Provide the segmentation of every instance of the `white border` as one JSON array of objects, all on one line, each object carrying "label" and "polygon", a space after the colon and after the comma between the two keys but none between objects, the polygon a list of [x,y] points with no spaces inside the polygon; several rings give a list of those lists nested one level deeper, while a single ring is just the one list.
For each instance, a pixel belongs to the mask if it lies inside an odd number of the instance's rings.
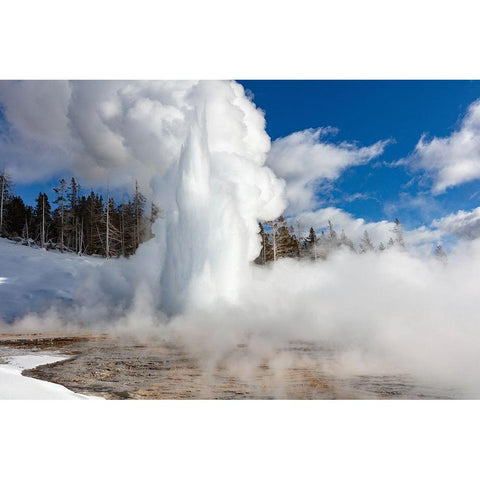
[{"label": "white border", "polygon": [[376,401],[194,401],[28,402],[5,402],[0,402],[2,431],[0,439],[1,465],[3,478],[71,479],[122,478],[184,478],[233,479],[376,478],[380,479],[441,478],[473,478],[478,469],[476,433],[479,427],[477,402],[433,401],[416,402]]},{"label": "white border", "polygon": [[[275,2],[210,0],[173,2],[88,0],[73,3],[62,0],[24,1],[2,3],[0,78],[239,78],[348,78],[362,79],[379,78],[480,78],[478,55],[478,14],[473,1],[458,0],[454,2],[355,0]],[[478,470],[476,436],[478,429],[478,401],[428,401],[293,402],[275,401],[253,402],[174,402],[0,402],[0,446],[2,478],[225,478],[328,478],[469,478]]]},{"label": "white border", "polygon": [[2,4],[0,38],[1,45],[0,78],[136,79],[237,78],[329,79],[414,78],[472,79],[480,77],[478,57],[478,26],[477,1],[459,0],[453,3],[418,0],[340,0],[330,1],[298,0],[294,2],[255,0],[178,0],[167,2],[148,0],[88,0],[73,3],[62,0],[24,0]]}]

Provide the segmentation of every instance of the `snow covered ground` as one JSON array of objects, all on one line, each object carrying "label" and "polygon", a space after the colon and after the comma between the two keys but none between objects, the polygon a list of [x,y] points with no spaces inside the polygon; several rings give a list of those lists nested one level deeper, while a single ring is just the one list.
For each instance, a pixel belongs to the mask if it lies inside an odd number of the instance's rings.
[{"label": "snow covered ground", "polygon": [[87,399],[97,399],[97,397],[90,397],[72,392],[63,386],[44,381],[22,376],[21,372],[25,369],[29,369],[44,364],[52,363],[66,359],[67,357],[55,355],[33,354],[7,356],[7,364],[0,364],[0,400],[11,399],[18,400],[22,399],[43,400],[49,400],[60,399],[64,400]]},{"label": "snow covered ground", "polygon": [[37,312],[57,301],[62,302],[70,302],[77,280],[85,268],[91,268],[104,262],[104,259],[99,257],[83,256],[55,251],[48,251],[21,245],[0,237],[0,321],[10,321],[31,311]]}]

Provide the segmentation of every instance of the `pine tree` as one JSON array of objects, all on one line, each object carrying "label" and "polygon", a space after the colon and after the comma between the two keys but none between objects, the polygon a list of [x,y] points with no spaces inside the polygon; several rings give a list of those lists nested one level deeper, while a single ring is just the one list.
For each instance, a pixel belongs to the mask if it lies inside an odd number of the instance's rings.
[{"label": "pine tree", "polygon": [[378,249],[381,252],[383,252],[386,248],[383,242],[380,242]]},{"label": "pine tree", "polygon": [[375,247],[371,241],[367,230],[365,230],[363,235],[360,241],[360,253],[366,253],[370,251],[374,251]]},{"label": "pine tree", "polygon": [[53,189],[57,196],[53,203],[58,204],[57,213],[57,218],[59,222],[60,238],[60,249],[63,254],[65,246],[64,242],[65,224],[65,214],[67,198],[67,185],[65,179],[61,179],[58,186],[53,188]]},{"label": "pine tree", "polygon": [[308,254],[308,251],[306,247],[306,242],[307,238],[303,236],[302,231],[302,227],[299,221],[297,219],[296,226],[296,232],[295,239],[297,240],[298,248],[298,256],[301,258],[305,256],[305,254]]},{"label": "pine tree", "polygon": [[275,258],[294,257],[298,257],[299,252],[298,243],[297,239],[294,237],[292,229],[288,227],[288,225],[283,216],[280,216],[274,224],[275,232]]},{"label": "pine tree", "polygon": [[330,219],[328,222],[329,239],[331,243],[331,244],[336,246],[337,238],[337,234],[333,227],[333,224]]},{"label": "pine tree", "polygon": [[448,261],[448,259],[447,255],[443,249],[442,245],[440,244],[438,244],[435,250],[435,255],[436,259],[445,265]]},{"label": "pine tree", "polygon": [[269,240],[268,234],[265,231],[263,226],[261,222],[259,222],[259,233],[261,240],[261,247],[260,254],[254,262],[258,264],[265,265],[273,256],[273,249],[272,245]]},{"label": "pine tree", "polygon": [[394,244],[398,246],[400,249],[404,250],[405,248],[405,243],[403,237],[403,230],[400,221],[396,217],[394,224],[393,231],[392,229],[394,236]]},{"label": "pine tree", "polygon": [[122,252],[122,242],[118,212],[115,207],[114,199],[110,197],[109,190],[107,187],[107,199],[105,207],[105,255],[107,259],[113,256],[119,256]]},{"label": "pine tree", "polygon": [[316,261],[318,257],[317,248],[317,236],[315,231],[312,226],[309,231],[309,234],[305,240],[305,246],[306,248],[310,253],[311,258]]},{"label": "pine tree", "polygon": [[0,175],[0,237],[6,236],[5,221],[5,207],[11,196],[12,184],[11,180],[4,167],[2,172]]},{"label": "pine tree", "polygon": [[278,229],[277,220],[265,222],[266,226],[270,227],[270,231],[267,238],[271,244],[270,252],[266,248],[266,261],[271,261],[275,262],[277,259],[278,249],[277,245],[278,241]]},{"label": "pine tree", "polygon": [[65,222],[64,229],[66,237],[66,242],[69,249],[79,253],[81,249],[80,244],[80,221],[78,213],[78,206],[80,198],[81,188],[80,184],[72,176],[66,195],[67,204],[65,210]]},{"label": "pine tree", "polygon": [[340,244],[345,246],[349,248],[350,250],[355,251],[354,245],[351,239],[347,237],[343,229],[342,230],[340,238]]},{"label": "pine tree", "polygon": [[5,217],[4,228],[8,233],[10,237],[21,237],[25,240],[25,236],[28,232],[29,216],[29,212],[21,197],[17,196],[12,196],[6,204],[5,207]]},{"label": "pine tree", "polygon": [[144,226],[143,223],[144,217],[143,217],[146,200],[145,196],[140,192],[138,185],[138,181],[135,182],[135,192],[133,202],[134,209],[135,215],[135,251],[143,240],[143,230]]},{"label": "pine tree", "polygon": [[36,234],[36,238],[39,238],[41,248],[45,248],[46,240],[49,235],[49,228],[51,221],[51,207],[48,198],[47,194],[40,192],[36,200],[36,204],[33,215],[34,221],[34,226]]},{"label": "pine tree", "polygon": [[337,232],[335,230],[332,222],[329,219],[328,224],[328,231],[326,235],[323,230],[318,241],[318,247],[319,245],[318,253],[321,258],[326,259],[330,253],[336,250],[341,246],[341,242],[338,238]]},{"label": "pine tree", "polygon": [[69,188],[66,196],[68,201],[68,206],[69,210],[74,211],[76,210],[79,200],[80,196],[81,188],[80,184],[77,183],[74,177],[72,177],[71,180]]},{"label": "pine tree", "polygon": [[88,241],[90,254],[105,254],[105,234],[104,205],[102,196],[94,194],[93,189],[89,198],[89,227],[88,231],[89,243]]}]

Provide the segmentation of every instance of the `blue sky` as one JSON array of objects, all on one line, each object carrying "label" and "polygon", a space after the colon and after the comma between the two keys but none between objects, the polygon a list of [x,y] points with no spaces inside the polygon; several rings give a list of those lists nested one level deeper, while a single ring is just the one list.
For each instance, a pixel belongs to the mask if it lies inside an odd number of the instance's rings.
[{"label": "blue sky", "polygon": [[[366,227],[385,220],[393,221],[397,216],[408,230],[412,230],[460,210],[471,211],[478,207],[480,200],[480,120],[480,107],[470,115],[471,121],[467,126],[464,120],[474,101],[480,98],[480,81],[250,81],[239,81],[252,94],[255,104],[265,112],[266,128],[273,142],[268,164],[277,174],[287,179],[287,192],[298,201],[289,212],[292,217],[308,214],[306,218],[320,228],[333,215],[348,228],[344,214],[365,220],[357,229],[359,234]],[[20,164],[27,165],[17,176],[28,175],[36,177],[29,169],[49,163],[53,173],[40,181],[25,183],[15,177],[16,192],[32,205],[39,191],[45,191],[53,198],[52,187],[60,177],[70,178],[67,142],[59,143],[59,138],[68,138],[62,94],[69,95],[68,88],[54,82],[33,82],[23,90],[4,87],[4,98],[16,109],[15,130],[9,123],[0,108],[0,155],[19,155]],[[306,175],[304,184],[298,184],[282,175],[293,165],[298,167],[297,175]],[[311,174],[307,165],[310,153],[302,160],[300,153],[305,148],[316,158],[311,167],[319,171]],[[338,132],[315,135],[306,130],[333,127]],[[469,221],[476,230],[480,222],[480,209]],[[425,133],[424,149],[415,151],[416,145]],[[40,105],[51,112],[42,118]],[[22,149],[23,138],[28,138],[28,148]],[[334,168],[337,161],[346,163],[342,168]],[[441,235],[453,228],[451,221]],[[38,156],[40,160],[30,161],[28,156]],[[330,171],[321,166],[331,162]],[[91,109],[95,112],[97,107],[94,100]],[[88,95],[82,102],[90,102]],[[457,229],[459,220],[453,219]],[[305,206],[305,197],[311,203]],[[380,238],[388,231],[385,227]]]},{"label": "blue sky", "polygon": [[[476,180],[448,189],[445,193],[433,197],[427,185],[419,185],[416,179],[409,185],[415,175],[404,167],[391,168],[387,165],[409,155],[423,133],[439,137],[449,136],[459,125],[469,105],[480,96],[480,81],[241,81],[245,88],[253,92],[255,104],[266,112],[267,131],[273,140],[299,130],[331,126],[340,129],[332,141],[355,141],[362,145],[368,145],[380,140],[393,139],[382,155],[368,164],[347,169],[333,185],[331,194],[325,198],[327,204],[334,205],[370,222],[399,217],[405,225],[412,228],[459,209],[471,210],[480,204],[480,181]],[[358,192],[368,197],[350,201],[345,200]]]}]

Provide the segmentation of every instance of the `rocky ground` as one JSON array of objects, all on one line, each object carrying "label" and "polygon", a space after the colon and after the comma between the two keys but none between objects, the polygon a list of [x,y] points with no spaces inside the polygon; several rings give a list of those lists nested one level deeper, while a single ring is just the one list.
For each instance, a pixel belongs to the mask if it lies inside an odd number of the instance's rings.
[{"label": "rocky ground", "polygon": [[329,374],[325,366],[331,360],[328,355],[309,344],[292,344],[276,351],[275,358],[260,358],[254,361],[245,361],[248,355],[245,346],[239,345],[232,360],[217,360],[211,363],[187,354],[186,350],[177,345],[158,339],[142,342],[135,338],[100,335],[0,335],[0,357],[11,351],[49,351],[71,356],[66,360],[24,371],[23,375],[60,384],[77,393],[99,396],[109,399],[327,399],[350,398],[448,398],[448,394],[435,392],[420,388],[401,376],[368,376],[362,375],[343,377]]}]

